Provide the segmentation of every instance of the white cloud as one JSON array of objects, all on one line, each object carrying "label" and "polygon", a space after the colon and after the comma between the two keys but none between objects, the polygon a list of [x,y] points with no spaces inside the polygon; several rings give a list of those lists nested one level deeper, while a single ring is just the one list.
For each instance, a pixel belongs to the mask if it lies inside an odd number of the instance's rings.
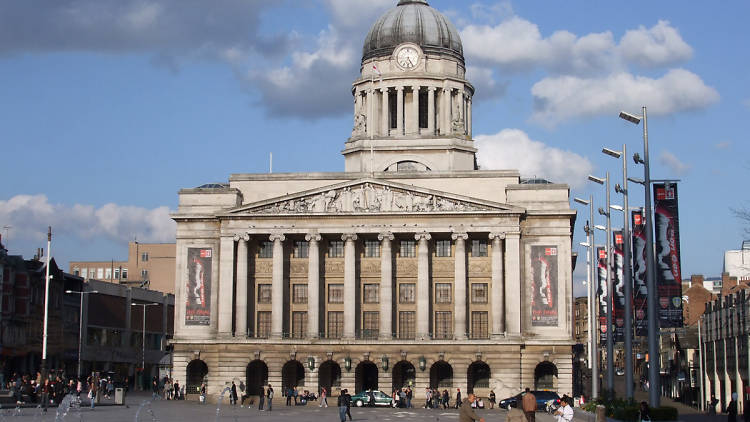
[{"label": "white cloud", "polygon": [[675,69],[658,79],[637,76],[627,73],[619,73],[601,78],[582,78],[571,76],[562,76],[542,79],[532,87],[535,104],[532,120],[544,125],[552,127],[561,122],[574,118],[611,114],[623,109],[636,109],[648,103],[650,113],[658,115],[664,115],[682,111],[701,109],[713,104],[719,100],[719,93],[713,88],[708,86],[695,74],[683,69]]},{"label": "white cloud", "polygon": [[50,203],[46,195],[18,195],[6,200],[0,200],[0,223],[13,227],[13,239],[37,241],[45,240],[48,225],[53,227],[53,233],[87,240],[101,238],[124,242],[130,241],[137,237],[139,241],[154,242],[174,242],[176,223],[169,217],[170,209],[165,206],[152,209],[130,206],[123,206],[111,203],[97,208],[93,206],[77,204],[72,206]]},{"label": "white cloud", "polygon": [[723,142],[719,142],[714,146],[718,149],[722,149],[721,150],[727,149],[731,147],[732,143],[731,141],[721,141]]},{"label": "white cloud", "polygon": [[575,188],[581,187],[585,183],[587,175],[592,172],[593,166],[588,159],[572,152],[559,149],[531,139],[525,132],[517,129],[505,129],[494,135],[480,135],[476,137],[477,148],[479,149],[478,158],[478,164],[484,169],[518,169],[523,177],[537,177],[544,178],[557,183],[566,183]]},{"label": "white cloud", "polygon": [[641,25],[638,29],[627,31],[621,40],[619,48],[624,58],[630,62],[649,67],[658,67],[686,61],[692,58],[693,50],[681,37],[678,30],[670,25],[669,21],[659,20],[657,24],[648,30]]},{"label": "white cloud", "polygon": [[673,173],[677,176],[681,176],[687,173],[691,168],[691,166],[681,161],[673,154],[667,151],[662,151],[662,152],[659,158],[659,162],[666,167]]},{"label": "white cloud", "polygon": [[474,98],[478,100],[497,98],[505,95],[508,85],[507,83],[500,83],[495,80],[493,69],[485,67],[470,66],[467,66],[466,77],[475,87],[476,91]]}]

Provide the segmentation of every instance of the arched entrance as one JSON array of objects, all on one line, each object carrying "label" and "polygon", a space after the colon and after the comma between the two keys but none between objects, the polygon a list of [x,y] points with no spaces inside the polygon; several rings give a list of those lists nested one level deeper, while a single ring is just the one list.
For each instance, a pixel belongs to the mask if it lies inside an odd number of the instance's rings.
[{"label": "arched entrance", "polygon": [[185,394],[198,394],[201,385],[204,381],[208,373],[208,368],[205,362],[201,360],[194,360],[188,363],[186,371],[186,376],[187,378],[185,386]]},{"label": "arched entrance", "polygon": [[485,388],[489,388],[489,382],[491,374],[489,365],[482,361],[476,361],[470,365],[467,372],[467,393],[473,393],[475,389]]},{"label": "arched entrance", "polygon": [[534,373],[534,385],[536,390],[554,390],[554,378],[558,376],[558,369],[553,363],[547,361],[539,363],[535,368]]},{"label": "arched entrance", "polygon": [[438,361],[431,366],[430,373],[430,388],[439,389],[452,388],[453,384],[452,380],[453,376],[453,370],[450,364],[444,361]]},{"label": "arched entrance", "polygon": [[329,396],[330,396],[334,387],[340,387],[341,383],[341,369],[339,364],[332,360],[327,361],[322,363],[319,369],[319,393],[322,388],[326,388]]},{"label": "arched entrance", "polygon": [[370,361],[362,361],[357,366],[355,370],[355,393],[367,390],[378,390],[378,370],[377,365]]},{"label": "arched entrance", "polygon": [[406,361],[400,361],[393,367],[392,378],[392,387],[394,390],[398,390],[404,387],[413,386],[416,376],[416,372],[414,366],[410,362]]},{"label": "arched entrance", "polygon": [[290,388],[304,385],[305,373],[304,367],[298,360],[290,360],[282,367],[282,391],[285,393]]},{"label": "arched entrance", "polygon": [[265,362],[261,360],[254,360],[248,364],[246,371],[246,394],[252,396],[260,396],[262,389],[260,388],[268,383],[268,368]]}]

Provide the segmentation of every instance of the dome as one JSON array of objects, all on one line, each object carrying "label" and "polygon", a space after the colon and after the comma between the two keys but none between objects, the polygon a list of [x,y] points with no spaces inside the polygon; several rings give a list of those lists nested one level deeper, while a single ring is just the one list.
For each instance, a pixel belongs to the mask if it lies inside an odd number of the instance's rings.
[{"label": "dome", "polygon": [[464,63],[462,43],[458,32],[451,22],[441,13],[428,5],[427,0],[400,0],[397,6],[381,16],[371,28],[365,40],[362,61],[372,58],[390,56],[395,48],[402,43],[409,42],[419,45],[425,53],[440,54],[451,56]]}]

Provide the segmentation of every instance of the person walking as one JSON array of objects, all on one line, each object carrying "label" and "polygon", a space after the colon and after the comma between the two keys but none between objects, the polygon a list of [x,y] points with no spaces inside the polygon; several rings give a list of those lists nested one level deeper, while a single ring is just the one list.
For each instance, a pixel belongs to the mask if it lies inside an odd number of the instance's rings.
[{"label": "person walking", "polygon": [[268,386],[266,393],[268,412],[272,411],[272,402],[274,395],[274,391],[270,383]]},{"label": "person walking", "polygon": [[41,400],[44,413],[45,412],[47,412],[47,409],[50,401],[49,397],[50,391],[50,382],[47,378],[41,388]]},{"label": "person walking", "polygon": [[285,389],[284,392],[286,396],[286,406],[291,406],[292,399],[293,393],[293,389],[290,387],[289,387]]},{"label": "person walking", "polygon": [[264,411],[265,393],[266,395],[265,386],[263,385],[260,386],[259,401],[259,408],[257,408],[261,411]]},{"label": "person walking", "polygon": [[237,393],[237,387],[234,381],[233,380],[231,385],[230,392],[230,404],[236,406],[238,396]]},{"label": "person walking", "polygon": [[493,390],[491,390],[489,394],[489,397],[490,409],[494,409],[494,408],[496,401],[496,396]]},{"label": "person walking", "polygon": [[535,413],[537,409],[537,404],[535,396],[531,393],[529,388],[527,387],[524,394],[522,398],[522,410],[523,410],[528,422],[535,422]]},{"label": "person walking", "polygon": [[323,407],[327,408],[328,407],[327,396],[327,391],[325,387],[322,387],[320,395],[320,402],[319,407]]},{"label": "person walking", "polygon": [[95,408],[95,394],[96,386],[95,382],[93,382],[89,384],[89,386],[88,397],[90,401],[90,408],[93,409]]},{"label": "person walking", "polygon": [[206,395],[207,391],[206,383],[204,382],[203,382],[200,387],[199,394],[200,392],[200,403],[205,404],[206,404],[207,400],[205,399],[207,399]]},{"label": "person walking", "polygon": [[340,422],[345,422],[346,420],[346,411],[347,413],[346,400],[344,394],[340,394],[337,400],[337,405],[339,413]]},{"label": "person walking", "polygon": [[344,389],[341,393],[345,396],[344,397],[346,408],[346,414],[349,418],[350,421],[354,420],[353,419],[351,413],[351,406],[352,400],[351,396],[348,392],[348,389]]},{"label": "person walking", "polygon": [[455,408],[458,409],[461,407],[462,402],[461,397],[461,393],[460,388],[457,388],[457,393],[456,397]]},{"label": "person walking", "polygon": [[736,422],[737,415],[738,411],[737,406],[737,400],[738,396],[736,392],[731,393],[731,400],[727,407],[728,422]]},{"label": "person walking", "polygon": [[481,418],[476,414],[472,405],[476,400],[476,396],[472,393],[469,393],[464,403],[460,406],[459,417],[459,422],[485,422],[484,418]]},{"label": "person walking", "polygon": [[442,397],[442,401],[443,407],[444,410],[448,408],[450,405],[450,394],[447,389],[444,389]]}]

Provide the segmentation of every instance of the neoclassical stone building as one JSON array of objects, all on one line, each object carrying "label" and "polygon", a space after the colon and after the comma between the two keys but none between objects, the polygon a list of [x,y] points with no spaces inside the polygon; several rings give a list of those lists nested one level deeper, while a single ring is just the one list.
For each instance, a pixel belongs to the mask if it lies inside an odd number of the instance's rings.
[{"label": "neoclassical stone building", "polygon": [[253,394],[261,383],[319,391],[323,386],[335,394],[342,388],[357,391],[374,387],[387,392],[411,384],[418,392],[429,386],[487,394],[491,388],[502,398],[528,386],[572,393],[572,230],[575,218],[567,185],[523,183],[517,171],[478,171],[472,134],[472,84],[465,79],[465,65],[460,37],[451,23],[424,0],[402,0],[373,25],[365,41],[360,77],[353,82],[354,130],[344,147],[345,173],[231,174],[228,183],[180,190],[177,213],[176,314],[174,343],[174,374],[192,392],[205,376],[211,393],[218,393],[229,382],[243,380]]}]

